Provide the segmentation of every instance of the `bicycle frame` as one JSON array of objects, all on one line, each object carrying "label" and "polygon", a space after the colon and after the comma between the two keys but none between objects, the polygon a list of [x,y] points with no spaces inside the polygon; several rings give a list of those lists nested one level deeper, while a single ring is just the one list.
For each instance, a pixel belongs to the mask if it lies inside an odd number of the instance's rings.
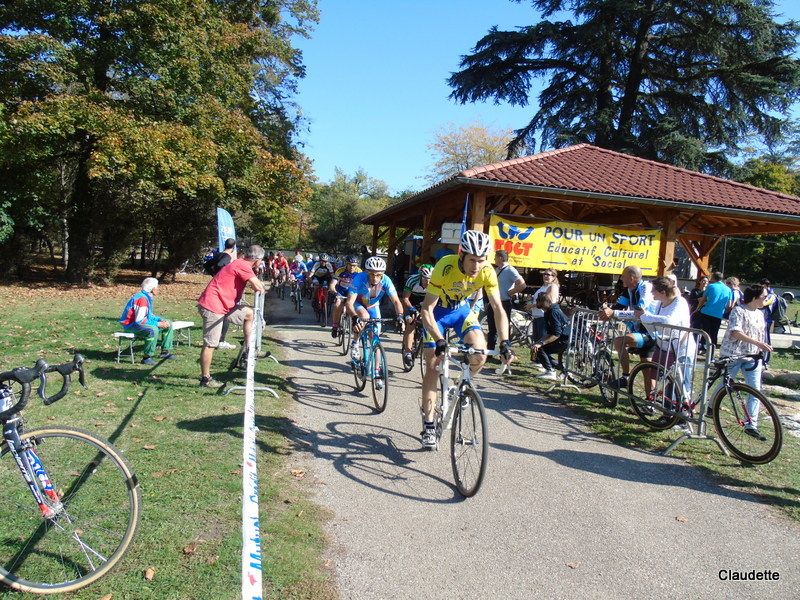
[{"label": "bicycle frame", "polygon": [[35,501],[43,518],[52,519],[63,511],[63,506],[39,457],[31,446],[22,443],[18,431],[21,424],[17,416],[3,424],[3,436],[6,445],[13,458]]},{"label": "bicycle frame", "polygon": [[[435,410],[441,415],[442,432],[452,427],[454,410],[457,403],[459,391],[465,387],[474,388],[469,362],[466,357],[477,354],[483,354],[489,356],[495,356],[500,355],[500,351],[484,349],[474,349],[463,345],[455,346],[448,345],[444,355],[437,365],[437,371],[439,375],[439,399]],[[450,372],[450,362],[460,368],[460,375],[456,385],[451,385]],[[455,358],[452,353],[455,350],[463,358]]]}]

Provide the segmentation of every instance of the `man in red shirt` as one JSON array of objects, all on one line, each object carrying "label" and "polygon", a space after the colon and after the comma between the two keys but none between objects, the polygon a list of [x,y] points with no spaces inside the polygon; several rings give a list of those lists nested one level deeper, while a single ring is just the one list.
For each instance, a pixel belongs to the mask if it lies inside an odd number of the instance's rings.
[{"label": "man in red shirt", "polygon": [[201,373],[200,385],[206,387],[221,387],[225,385],[211,378],[210,370],[214,349],[218,346],[224,322],[242,326],[245,337],[244,345],[248,345],[252,330],[254,314],[252,308],[238,305],[248,284],[257,292],[264,292],[265,288],[256,275],[254,270],[264,257],[264,249],[257,245],[251,245],[242,258],[238,258],[224,267],[214,276],[198,299],[198,310],[203,320],[203,346],[200,357]]}]

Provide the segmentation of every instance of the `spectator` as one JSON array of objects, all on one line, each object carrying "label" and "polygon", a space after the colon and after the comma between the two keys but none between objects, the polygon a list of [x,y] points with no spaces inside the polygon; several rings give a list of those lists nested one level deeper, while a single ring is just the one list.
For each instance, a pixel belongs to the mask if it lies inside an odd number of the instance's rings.
[{"label": "spectator", "polygon": [[204,271],[213,277],[217,273],[226,265],[236,258],[236,240],[232,238],[227,238],[224,243],[224,250],[221,252],[217,252],[213,251],[211,257],[204,261]]},{"label": "spectator", "polygon": [[[763,278],[759,282],[766,290],[766,297],[763,302],[763,306],[759,307],[763,314],[765,325],[765,342],[771,345],[771,332],[773,321],[773,312],[778,301],[777,295],[772,287],[769,279]],[[771,355],[771,350],[766,352],[764,362],[764,368],[769,369],[768,365]]]},{"label": "spectator", "polygon": [[[767,331],[762,310],[770,290],[762,285],[753,285],[743,291],[742,304],[738,305],[731,311],[726,332],[720,350],[720,356],[736,356],[756,353],[760,351],[771,352],[772,348],[766,339]],[[761,361],[749,358],[741,358],[730,363],[729,373],[733,378],[742,369],[747,384],[757,390],[761,390]],[[758,409],[761,403],[751,395],[748,399],[747,410],[750,418],[744,425],[744,433],[763,441],[767,439],[758,432]]]},{"label": "spectator", "polygon": [[[550,299],[552,304],[557,304],[560,293],[560,286],[557,269],[545,269],[542,273],[543,283],[534,293],[532,297],[533,307],[531,311],[531,315],[533,320],[533,335],[534,339],[542,339],[545,334],[545,330],[544,311],[536,306],[536,302],[541,295],[547,295]],[[531,360],[534,361],[534,353],[531,349]]]},{"label": "spectator", "polygon": [[[557,303],[553,303],[547,294],[541,294],[537,299],[536,304],[539,309],[543,311],[545,328],[544,336],[533,344],[532,349],[540,365],[544,368],[544,372],[537,376],[542,379],[549,380],[557,380],[555,369],[564,370],[560,360],[560,356],[568,347],[570,332],[569,321],[562,311]],[[552,354],[559,354],[559,360],[557,364],[553,364]]]},{"label": "spectator", "polygon": [[631,265],[624,268],[621,278],[624,286],[623,291],[618,297],[614,306],[601,308],[598,313],[598,317],[602,320],[616,318],[626,322],[629,332],[614,339],[614,348],[617,352],[620,360],[621,376],[610,385],[619,389],[627,388],[630,368],[629,349],[636,349],[644,359],[655,345],[655,340],[651,337],[643,324],[634,322],[636,316],[635,311],[652,314],[656,311],[657,305],[652,296],[652,285],[648,282],[643,280],[641,270],[638,266]]},{"label": "spectator", "polygon": [[741,303],[742,296],[742,292],[740,288],[740,282],[738,278],[731,276],[725,280],[726,285],[731,289],[732,295],[732,300],[725,312],[724,318],[728,318],[733,308],[737,305]]},{"label": "spectator", "polygon": [[131,297],[122,311],[119,321],[126,332],[132,333],[138,338],[145,340],[142,364],[151,365],[156,363],[152,358],[156,352],[156,348],[159,344],[162,350],[159,357],[163,359],[171,359],[175,356],[170,352],[172,348],[174,332],[170,321],[154,314],[153,309],[154,298],[157,294],[159,283],[155,277],[146,277],[142,283],[141,290]]},{"label": "spectator", "polygon": [[[511,295],[519,293],[525,289],[526,285],[524,280],[516,268],[508,263],[508,253],[502,249],[495,252],[494,265],[497,276],[502,307],[506,314],[509,322],[511,318]],[[488,326],[487,348],[491,350],[495,349],[498,335],[493,310],[490,303],[486,303],[486,311]],[[508,339],[508,332],[501,338]]]},{"label": "spectator", "polygon": [[698,303],[710,281],[706,275],[700,275],[696,280],[695,287],[690,291],[689,295],[688,302],[692,317],[692,328],[700,328],[700,319],[698,311]]},{"label": "spectator", "polygon": [[[712,344],[716,347],[718,343],[718,334],[722,319],[727,308],[733,300],[732,290],[723,282],[723,274],[718,271],[711,274],[710,282],[699,299],[697,305],[700,317],[699,322],[700,328],[708,334]],[[706,352],[705,343],[705,338],[700,337],[699,353]]]},{"label": "spectator", "polygon": [[203,346],[200,356],[201,374],[200,385],[206,387],[221,387],[223,384],[213,379],[209,373],[214,350],[218,345],[223,324],[227,322],[242,326],[245,338],[244,343],[248,347],[253,325],[253,310],[249,307],[240,304],[246,285],[258,292],[264,292],[265,288],[253,270],[264,257],[264,249],[257,245],[252,245],[248,249],[244,257],[236,259],[214,276],[198,299],[198,311],[203,319]]}]

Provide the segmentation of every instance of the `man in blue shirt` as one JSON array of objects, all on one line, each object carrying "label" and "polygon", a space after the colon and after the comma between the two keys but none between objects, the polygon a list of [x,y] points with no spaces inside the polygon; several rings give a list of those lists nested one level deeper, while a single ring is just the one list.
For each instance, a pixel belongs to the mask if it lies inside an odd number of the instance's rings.
[{"label": "man in blue shirt", "polygon": [[[711,280],[698,302],[698,308],[700,315],[700,328],[708,334],[714,347],[718,345],[718,333],[724,313],[733,300],[733,294],[731,290],[723,281],[723,274],[718,271],[711,274]],[[702,337],[699,346],[699,352],[705,351]]]}]

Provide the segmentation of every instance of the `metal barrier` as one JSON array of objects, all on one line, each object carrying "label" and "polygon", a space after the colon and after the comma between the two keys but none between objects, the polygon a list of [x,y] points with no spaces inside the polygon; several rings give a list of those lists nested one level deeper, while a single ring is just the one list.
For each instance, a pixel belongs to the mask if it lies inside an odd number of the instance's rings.
[{"label": "metal barrier", "polygon": [[[615,319],[601,320],[595,310],[579,309],[572,314],[569,343],[563,362],[563,379],[554,387],[590,388],[597,385],[606,406],[615,407],[619,394],[628,398],[635,413],[653,429],[666,429],[683,420],[686,424],[683,434],[662,453],[667,454],[686,439],[712,439],[727,456],[727,451],[717,438],[707,435],[705,416],[709,399],[708,380],[710,367],[713,362],[714,348],[707,333],[702,330],[655,323],[647,325],[655,340],[655,345],[651,351],[636,359],[637,349],[627,348],[631,360],[627,386],[620,386],[621,369],[619,350],[625,345],[624,336],[631,332],[627,323],[639,323],[638,319],[623,322]],[[698,342],[702,339],[708,351],[706,358],[698,356]]]}]

